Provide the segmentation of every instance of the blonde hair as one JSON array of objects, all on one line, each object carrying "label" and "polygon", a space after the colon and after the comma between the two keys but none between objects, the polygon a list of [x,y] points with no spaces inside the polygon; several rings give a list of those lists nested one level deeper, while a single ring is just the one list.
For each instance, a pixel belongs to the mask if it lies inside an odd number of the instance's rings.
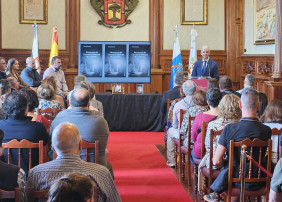
[{"label": "blonde hair", "polygon": [[47,100],[52,100],[50,99],[54,98],[55,94],[55,92],[54,88],[50,85],[46,83],[47,84],[42,84],[39,86],[37,91],[38,95],[39,98]]},{"label": "blonde hair", "polygon": [[223,97],[218,106],[218,118],[223,118],[223,122],[226,123],[234,122],[239,121],[242,116],[242,112],[239,105],[240,98],[237,96],[232,94],[228,94]]},{"label": "blonde hair", "polygon": [[47,76],[42,82],[42,84],[47,84],[51,85],[54,89],[55,93],[57,90],[57,86],[54,76]]}]

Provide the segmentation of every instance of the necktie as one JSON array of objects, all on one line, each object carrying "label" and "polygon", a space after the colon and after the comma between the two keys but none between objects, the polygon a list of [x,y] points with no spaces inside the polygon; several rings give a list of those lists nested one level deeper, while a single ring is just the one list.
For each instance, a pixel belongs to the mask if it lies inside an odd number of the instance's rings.
[{"label": "necktie", "polygon": [[208,61],[204,61],[203,67],[202,71],[203,70],[202,72],[204,73],[206,69],[206,62]]}]

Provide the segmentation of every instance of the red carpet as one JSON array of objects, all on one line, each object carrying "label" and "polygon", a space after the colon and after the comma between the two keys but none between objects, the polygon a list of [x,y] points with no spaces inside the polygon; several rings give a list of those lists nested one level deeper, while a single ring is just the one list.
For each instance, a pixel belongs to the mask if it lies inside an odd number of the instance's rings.
[{"label": "red carpet", "polygon": [[165,201],[169,202],[184,201],[192,201],[169,167],[166,166],[165,160],[155,146],[155,144],[163,144],[163,133],[159,132],[111,132],[108,145],[109,154],[108,158],[114,168],[115,182],[123,202],[150,202]]}]

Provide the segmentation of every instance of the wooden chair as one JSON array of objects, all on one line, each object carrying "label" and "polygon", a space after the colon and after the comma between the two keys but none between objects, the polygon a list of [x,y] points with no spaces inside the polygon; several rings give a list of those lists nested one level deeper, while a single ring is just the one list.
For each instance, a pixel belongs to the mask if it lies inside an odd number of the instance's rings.
[{"label": "wooden chair", "polygon": [[[88,149],[95,149],[95,163],[99,164],[99,142],[98,140],[93,143],[87,142],[83,140],[82,139],[81,144],[82,149],[85,149],[86,162],[89,162],[88,155]],[[53,154],[53,159],[56,159],[57,157],[57,155],[54,149]]]},{"label": "wooden chair", "polygon": [[[277,143],[277,147],[275,148],[272,149],[274,149],[278,152],[274,153],[272,153],[272,161],[274,164],[275,165],[276,165],[280,158],[281,157],[280,154],[281,153],[279,143],[280,143],[280,139],[282,132],[282,127],[279,131],[277,128],[273,128],[272,131],[272,138],[273,138],[277,139],[275,140]],[[273,146],[274,147],[274,143]]]},{"label": "wooden chair", "polygon": [[32,149],[38,149],[39,151],[39,164],[45,163],[44,162],[44,153],[43,142],[42,140],[38,142],[40,143],[34,143],[24,139],[19,142],[17,139],[14,139],[6,143],[2,143],[2,146],[3,148],[8,150],[8,154],[7,156],[8,160],[7,161],[9,165],[10,163],[11,153],[11,149],[18,149],[18,166],[21,167],[21,159],[22,153],[21,149],[29,149],[28,158],[28,169],[31,169],[32,167]]},{"label": "wooden chair", "polygon": [[37,114],[40,114],[47,118],[50,122],[52,122],[56,116],[61,110],[56,108],[48,108],[44,109],[37,109]]},{"label": "wooden chair", "polygon": [[193,162],[194,166],[193,164],[194,176],[195,184],[194,186],[195,196],[197,196],[198,182],[198,165],[200,164],[201,160],[204,157],[205,153],[205,142],[206,132],[208,124],[209,123],[202,122],[201,133],[201,158],[199,159],[197,159],[193,158]]},{"label": "wooden chair", "polygon": [[[191,156],[191,152],[193,144],[191,140],[192,120],[193,122],[195,119],[196,118],[189,115],[188,120],[188,131],[187,136],[188,134],[188,145],[187,147],[183,146],[181,146],[181,162],[180,166],[182,166],[182,172],[180,172],[183,180],[185,179],[185,168],[186,166],[187,174],[188,186],[192,185],[191,184],[191,164],[190,160]],[[185,158],[187,154],[187,162]]]},{"label": "wooden chair", "polygon": [[47,200],[49,196],[49,189],[42,190],[38,191],[35,191],[34,188],[29,187],[27,191],[27,196],[28,202],[33,202],[37,200],[38,199],[43,199]]},{"label": "wooden chair", "polygon": [[16,187],[14,191],[7,191],[0,189],[0,201],[2,201],[4,199],[16,199],[13,201],[17,202],[21,202],[21,188],[17,187]]},{"label": "wooden chair", "polygon": [[[232,187],[232,184],[236,182],[240,184],[240,177],[233,177],[234,159],[234,154],[241,151],[241,147],[246,144],[247,150],[249,155],[260,164],[261,164],[264,157],[267,156],[267,163],[266,168],[271,174],[271,164],[272,142],[271,140],[265,141],[255,138],[254,140],[246,139],[242,141],[238,142],[234,142],[234,140],[230,140],[229,159],[228,184],[227,197],[227,202],[231,202],[231,196],[240,196],[240,189]],[[269,201],[268,200],[270,185],[270,177],[263,173],[264,172],[251,162],[253,161],[247,161],[249,164],[246,165],[246,174],[245,183],[255,183],[264,182],[267,184],[258,190],[254,191],[245,191],[244,196],[251,196],[256,197],[265,196],[265,201]],[[239,172],[240,174],[242,170],[241,159],[241,154],[240,156]],[[252,168],[258,168],[256,172]]]},{"label": "wooden chair", "polygon": [[[203,198],[203,195],[207,193],[211,193],[212,192],[210,188],[211,185],[214,179],[219,175],[220,171],[220,169],[218,169],[214,170],[212,164],[213,166],[212,158],[213,160],[213,153],[215,152],[213,149],[213,143],[215,138],[221,134],[223,130],[216,131],[212,130],[210,132],[210,154],[209,163],[210,167],[208,168],[206,167],[202,168],[202,172],[204,176],[204,180],[203,184],[204,190],[201,191],[201,198]],[[205,182],[209,181],[208,182],[208,183]],[[203,144],[202,145],[203,147]],[[205,144],[204,145],[205,147]]]},{"label": "wooden chair", "polygon": [[182,143],[183,145],[182,135],[180,134],[180,130],[182,123],[184,114],[186,113],[186,110],[180,109],[179,121],[178,130],[178,139],[175,138],[173,139],[175,147],[174,148],[175,163],[175,164],[177,168],[177,159],[179,156],[179,162],[181,161],[180,156],[180,151],[182,150],[180,150]]}]

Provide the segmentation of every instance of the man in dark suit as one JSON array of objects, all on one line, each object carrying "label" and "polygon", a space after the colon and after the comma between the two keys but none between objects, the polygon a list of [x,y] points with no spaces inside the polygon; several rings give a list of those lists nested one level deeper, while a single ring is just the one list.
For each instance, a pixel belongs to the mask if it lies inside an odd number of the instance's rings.
[{"label": "man in dark suit", "polygon": [[192,72],[192,77],[197,77],[200,79],[206,77],[216,78],[217,80],[219,79],[218,66],[217,62],[216,62],[209,57],[210,53],[208,46],[203,46],[201,50],[202,59],[196,62]]},{"label": "man in dark suit", "polygon": [[241,97],[241,94],[232,90],[232,81],[230,77],[226,75],[225,75],[220,78],[220,82],[219,83],[222,95],[222,97],[226,95],[227,94],[233,94],[239,97]]},{"label": "man in dark suit", "polygon": [[173,80],[174,84],[174,88],[164,92],[163,97],[161,103],[161,111],[164,116],[166,116],[167,110],[167,103],[168,99],[173,100],[181,97],[180,94],[180,86],[184,80],[184,74],[181,72],[180,72],[176,74],[175,75]]}]

